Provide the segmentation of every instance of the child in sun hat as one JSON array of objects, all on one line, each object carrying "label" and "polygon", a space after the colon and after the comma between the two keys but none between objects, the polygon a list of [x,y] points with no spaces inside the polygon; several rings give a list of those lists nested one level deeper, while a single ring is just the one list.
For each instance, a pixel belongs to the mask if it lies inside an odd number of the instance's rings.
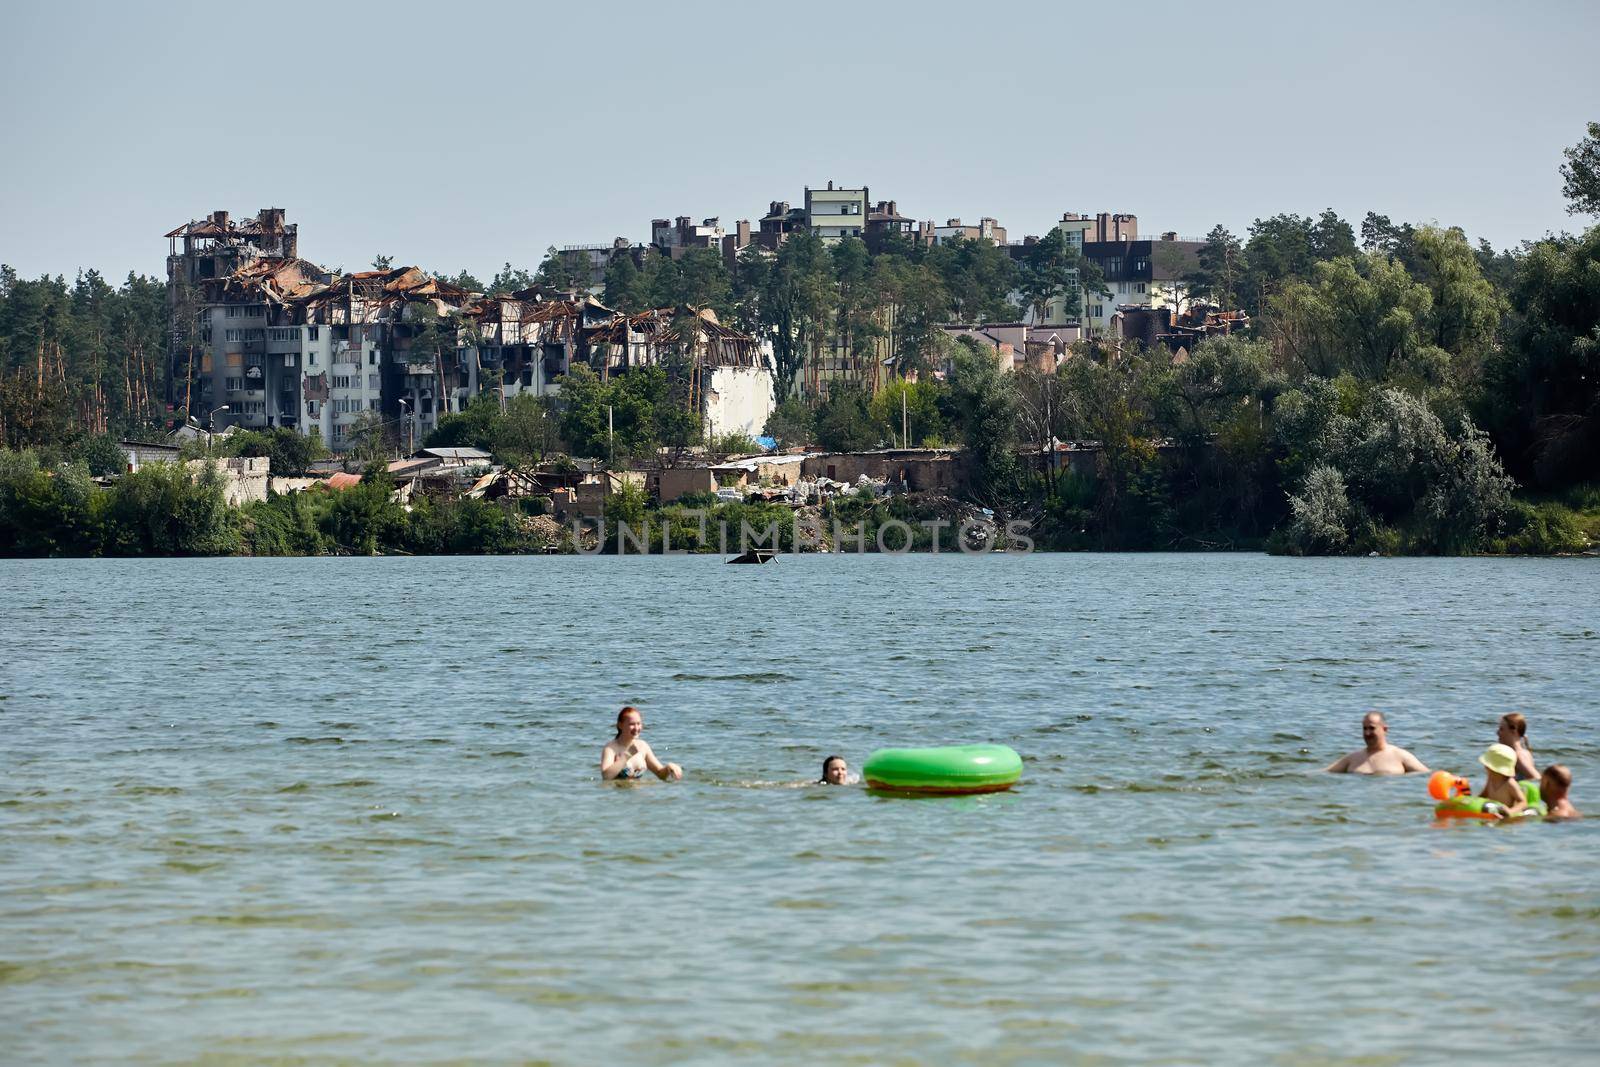
[{"label": "child in sun hat", "polygon": [[1517,752],[1508,745],[1497,743],[1492,745],[1479,757],[1479,761],[1487,770],[1485,783],[1478,795],[1486,799],[1494,801],[1502,807],[1498,817],[1505,818],[1519,814],[1527,805],[1526,796],[1515,778],[1517,762]]}]

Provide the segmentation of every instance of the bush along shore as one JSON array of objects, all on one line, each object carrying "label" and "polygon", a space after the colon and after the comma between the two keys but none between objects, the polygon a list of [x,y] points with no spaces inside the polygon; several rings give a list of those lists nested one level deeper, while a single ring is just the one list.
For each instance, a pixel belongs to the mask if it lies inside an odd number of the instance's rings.
[{"label": "bush along shore", "polygon": [[[217,472],[156,462],[102,486],[79,461],[47,466],[32,452],[0,451],[0,555],[17,557],[253,556],[523,554],[728,554],[759,548],[785,552],[962,552],[1102,549],[1101,486],[1089,478],[1063,474],[1040,506],[999,513],[972,501],[935,493],[886,493],[878,486],[843,492],[818,505],[726,500],[706,492],[657,506],[638,486],[625,485],[609,497],[604,519],[556,520],[545,497],[490,500],[420,496],[403,505],[382,463],[369,466],[358,485],[335,491],[318,487],[229,507]],[[1332,464],[1315,468],[1304,494],[1289,498],[1283,526],[1269,537],[1250,539],[1202,522],[1198,529],[1217,542],[1190,536],[1175,547],[1291,552],[1562,554],[1581,552],[1600,542],[1600,487],[1577,487],[1557,497],[1513,497],[1505,477],[1483,472],[1481,441],[1435,439],[1441,470],[1404,509],[1382,512],[1386,483],[1368,475],[1349,479]],[[1159,461],[1130,487],[1115,516],[1123,539],[1116,549],[1166,549],[1154,538],[1193,518],[1162,504],[1160,486],[1190,474],[1179,459]]]}]

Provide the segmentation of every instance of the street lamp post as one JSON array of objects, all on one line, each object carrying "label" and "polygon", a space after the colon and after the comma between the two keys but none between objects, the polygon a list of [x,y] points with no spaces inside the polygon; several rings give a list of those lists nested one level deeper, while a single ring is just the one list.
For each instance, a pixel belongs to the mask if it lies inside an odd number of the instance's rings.
[{"label": "street lamp post", "polygon": [[214,422],[216,414],[220,412],[226,412],[230,410],[229,405],[223,405],[214,409],[208,414],[207,425],[207,451],[210,452],[214,433]]},{"label": "street lamp post", "polygon": [[413,450],[412,432],[413,428],[413,420],[410,402],[404,398],[398,398],[402,410],[402,414],[406,421],[407,456],[409,457]]}]

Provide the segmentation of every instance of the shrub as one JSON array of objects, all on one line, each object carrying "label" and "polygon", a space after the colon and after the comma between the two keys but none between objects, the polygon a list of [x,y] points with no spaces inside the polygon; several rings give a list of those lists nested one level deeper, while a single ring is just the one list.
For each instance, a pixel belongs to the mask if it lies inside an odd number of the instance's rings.
[{"label": "shrub", "polygon": [[1289,498],[1290,517],[1279,542],[1281,550],[1298,555],[1335,555],[1348,547],[1350,540],[1349,527],[1353,514],[1343,477],[1331,466],[1322,465],[1310,469],[1302,492]]}]

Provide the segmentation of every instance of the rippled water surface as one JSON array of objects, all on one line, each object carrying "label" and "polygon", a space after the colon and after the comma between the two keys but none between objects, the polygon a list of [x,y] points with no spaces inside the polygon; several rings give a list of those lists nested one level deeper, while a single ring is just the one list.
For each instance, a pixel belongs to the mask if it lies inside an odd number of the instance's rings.
[{"label": "rippled water surface", "polygon": [[[1502,710],[1527,712],[1536,759],[1570,764],[1578,807],[1600,811],[1600,563],[1587,560],[1279,560],[1258,556],[788,557],[769,567],[723,567],[718,559],[377,559],[0,562],[0,1057],[7,1062],[499,1061],[573,1063],[1411,1063],[1477,1058],[1578,1063],[1600,1050],[1600,823],[1434,826],[1422,780],[1333,777],[1316,770],[1360,743],[1359,715],[1374,705],[1389,712],[1392,737],[1432,766],[1471,771]],[[1021,788],[981,799],[900,800],[801,785],[836,750],[856,767],[875,746],[1005,741],[1026,758]],[[688,768],[682,784],[601,785],[594,765],[620,703],[639,704],[656,751]]]}]

